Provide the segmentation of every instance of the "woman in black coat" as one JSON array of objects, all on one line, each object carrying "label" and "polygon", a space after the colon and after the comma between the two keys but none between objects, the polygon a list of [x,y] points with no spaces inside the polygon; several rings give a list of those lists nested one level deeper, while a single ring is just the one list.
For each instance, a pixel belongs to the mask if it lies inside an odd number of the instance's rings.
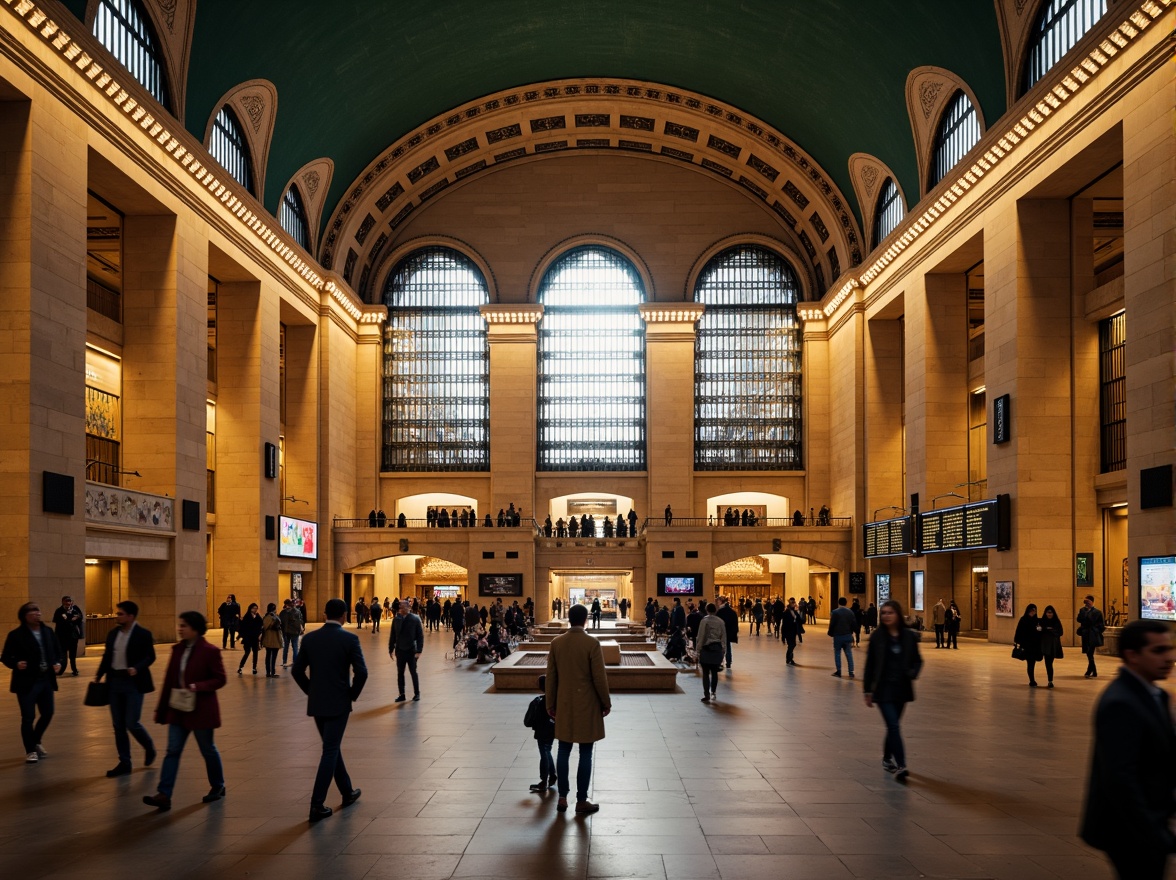
[{"label": "woman in black coat", "polygon": [[1047,605],[1040,620],[1042,654],[1047,674],[1047,688],[1053,688],[1054,669],[1053,664],[1055,659],[1060,659],[1064,656],[1061,640],[1064,633],[1061,621],[1052,605]]},{"label": "woman in black coat", "polygon": [[1042,629],[1041,622],[1037,615],[1037,605],[1030,603],[1026,607],[1022,618],[1018,621],[1013,642],[1022,649],[1027,668],[1030,687],[1037,687],[1034,673],[1036,663],[1043,659],[1042,646]]},{"label": "woman in black coat", "polygon": [[259,612],[259,605],[251,602],[246,613],[242,618],[238,626],[238,632],[244,652],[237,671],[241,675],[248,659],[252,653],[252,673],[257,674],[258,657],[263,626],[263,619]]},{"label": "woman in black coat", "polygon": [[[38,604],[29,601],[17,609],[20,626],[8,633],[0,658],[4,665],[12,670],[10,692],[16,694],[21,714],[20,730],[28,764],[36,763],[47,754],[40,743],[53,717],[55,708],[54,693],[58,690],[57,675],[62,668],[58,642],[55,633],[42,623],[42,615]],[[40,715],[34,720],[38,710]]]},{"label": "woman in black coat", "polygon": [[914,701],[913,682],[919,675],[923,663],[918,646],[918,634],[906,627],[901,607],[897,601],[890,600],[883,603],[879,611],[880,626],[869,637],[863,682],[865,704],[869,707],[877,704],[886,726],[886,735],[884,740],[883,769],[894,774],[897,780],[902,781],[909,775],[906,767],[905,750],[901,735],[900,720],[906,704]]}]

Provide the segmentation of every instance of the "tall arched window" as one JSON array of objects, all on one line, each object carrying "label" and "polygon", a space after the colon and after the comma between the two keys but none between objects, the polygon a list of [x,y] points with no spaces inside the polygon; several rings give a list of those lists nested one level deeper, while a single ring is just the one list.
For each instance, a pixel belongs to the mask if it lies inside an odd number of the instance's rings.
[{"label": "tall arched window", "polygon": [[393,268],[383,294],[389,314],[384,336],[382,469],[386,471],[484,471],[489,469],[489,352],[485,323],[478,308],[489,301],[487,282],[471,259],[447,247],[428,247],[408,255]]},{"label": "tall arched window", "polygon": [[93,34],[99,41],[154,98],[170,112],[171,107],[160,44],[153,31],[147,13],[142,9],[138,0],[99,0],[93,24]]},{"label": "tall arched window", "polygon": [[795,311],[802,290],[791,267],[778,254],[758,246],[740,245],[725,250],[708,261],[698,279],[694,299],[706,307],[697,329],[695,367],[695,470],[794,470],[803,468],[801,331]]},{"label": "tall arched window", "polygon": [[565,253],[545,272],[537,296],[545,311],[539,326],[538,469],[542,471],[635,471],[646,469],[644,325],[637,307],[646,297],[640,274],[624,256],[604,246],[583,246]]},{"label": "tall arched window", "polygon": [[935,140],[930,181],[932,187],[939,183],[950,171],[972,148],[980,139],[980,129],[978,117],[974,106],[968,97],[962,90],[958,90],[949,102],[940,122]]},{"label": "tall arched window", "polygon": [[890,234],[898,225],[905,215],[905,209],[902,198],[894,179],[888,177],[884,183],[880,193],[875,211],[873,245],[876,246]]},{"label": "tall arched window", "polygon": [[223,106],[216,116],[209,137],[208,150],[213,157],[244,188],[253,193],[253,173],[248,144],[238,118],[231,108]]},{"label": "tall arched window", "polygon": [[292,184],[284,194],[279,209],[279,221],[283,229],[302,246],[305,250],[310,251],[310,240],[308,219],[302,199],[296,185]]},{"label": "tall arched window", "polygon": [[1047,0],[1039,11],[1031,33],[1026,56],[1023,81],[1023,92],[1029,90],[1081,40],[1107,11],[1107,0]]}]

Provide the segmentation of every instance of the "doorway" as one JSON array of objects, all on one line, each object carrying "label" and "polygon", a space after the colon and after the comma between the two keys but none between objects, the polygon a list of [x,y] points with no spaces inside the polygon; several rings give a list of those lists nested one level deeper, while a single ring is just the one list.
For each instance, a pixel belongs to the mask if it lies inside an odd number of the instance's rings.
[{"label": "doorway", "polygon": [[986,632],[988,628],[988,565],[973,564],[971,571],[972,616],[971,627],[972,631]]}]

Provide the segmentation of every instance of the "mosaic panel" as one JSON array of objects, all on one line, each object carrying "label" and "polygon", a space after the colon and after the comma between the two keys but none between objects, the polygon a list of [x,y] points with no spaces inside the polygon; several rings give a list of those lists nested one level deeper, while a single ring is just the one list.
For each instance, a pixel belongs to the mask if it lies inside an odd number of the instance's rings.
[{"label": "mosaic panel", "polygon": [[416,204],[411,202],[402,207],[401,209],[391,220],[389,225],[391,229],[395,229],[399,225],[415,210]]},{"label": "mosaic panel", "polygon": [[821,240],[822,244],[828,241],[829,235],[828,229],[817,212],[813,212],[809,219],[810,222],[816,231]]},{"label": "mosaic panel", "polygon": [[611,125],[611,114],[575,114],[575,127],[607,127]]},{"label": "mosaic panel", "polygon": [[648,152],[652,152],[652,143],[621,139],[618,142],[618,148],[623,149],[634,150]]},{"label": "mosaic panel", "polygon": [[708,147],[718,151],[734,158],[738,158],[741,151],[741,147],[714,135],[708,136]]},{"label": "mosaic panel", "polygon": [[666,121],[664,125],[664,133],[668,135],[676,137],[693,142],[697,142],[700,133],[699,129],[682,124],[670,121]]},{"label": "mosaic panel", "polygon": [[828,252],[828,256],[832,272],[832,277],[835,278],[839,277],[841,273],[841,268],[838,254],[835,247],[831,247]]},{"label": "mosaic panel", "polygon": [[526,155],[526,149],[521,147],[498,154],[497,153],[494,157],[496,163],[500,163],[524,156]]},{"label": "mosaic panel", "polygon": [[495,144],[503,140],[521,136],[521,125],[516,123],[488,131],[485,134],[488,144]]},{"label": "mosaic panel", "polygon": [[809,203],[808,198],[790,181],[787,180],[783,188],[786,195],[793,200],[793,202],[803,209],[807,207]]},{"label": "mosaic panel", "polygon": [[779,175],[779,171],[767,162],[754,154],[750,154],[747,160],[747,165],[760,174],[768,180],[774,182]]},{"label": "mosaic panel", "polygon": [[530,129],[532,133],[538,133],[556,130],[560,130],[566,128],[566,118],[562,116],[554,116],[537,118],[529,121]]},{"label": "mosaic panel", "polygon": [[738,180],[739,184],[750,191],[754,193],[760,198],[766,200],[768,193],[746,177],[740,176]]},{"label": "mosaic panel", "polygon": [[620,127],[630,129],[650,132],[654,131],[654,120],[648,117],[625,115],[620,115]]},{"label": "mosaic panel", "polygon": [[404,193],[404,188],[400,182],[396,182],[376,201],[376,207],[382,212],[387,210],[394,200]]},{"label": "mosaic panel", "polygon": [[803,246],[810,258],[815,259],[817,252],[815,247],[806,231],[800,231],[799,237]]},{"label": "mosaic panel", "polygon": [[692,153],[663,146],[661,149],[660,154],[688,162],[693,162],[694,154]]},{"label": "mosaic panel", "polygon": [[568,147],[568,140],[561,140],[550,142],[536,144],[534,148],[535,153],[542,153],[565,149]]},{"label": "mosaic panel", "polygon": [[389,240],[389,234],[386,232],[382,232],[374,241],[371,252],[374,258],[379,255],[383,248]]},{"label": "mosaic panel", "polygon": [[472,137],[444,150],[446,157],[450,162],[477,149],[478,145],[476,137]]},{"label": "mosaic panel", "polygon": [[610,147],[611,143],[609,138],[581,138],[576,140],[576,146],[582,148],[601,148]]},{"label": "mosaic panel", "polygon": [[709,159],[704,158],[700,161],[702,166],[725,176],[729,178],[733,177],[733,170]]},{"label": "mosaic panel", "polygon": [[370,232],[375,225],[376,219],[369,212],[361,223],[355,235],[357,242],[362,245]]},{"label": "mosaic panel", "polygon": [[438,159],[434,156],[423,162],[412,170],[408,171],[407,176],[411,183],[416,184],[428,174],[438,169],[439,165]]},{"label": "mosaic panel", "polygon": [[797,221],[791,214],[785,206],[780,201],[774,201],[771,206],[775,212],[782,217],[789,227],[796,229]]},{"label": "mosaic panel", "polygon": [[350,284],[355,265],[358,257],[357,251],[349,248],[343,272],[344,278],[348,284]]}]

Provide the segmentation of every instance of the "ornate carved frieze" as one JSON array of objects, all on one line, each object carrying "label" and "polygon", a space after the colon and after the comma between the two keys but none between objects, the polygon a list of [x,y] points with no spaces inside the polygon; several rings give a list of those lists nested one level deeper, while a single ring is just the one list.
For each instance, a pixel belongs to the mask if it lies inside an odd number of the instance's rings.
[{"label": "ornate carved frieze", "polygon": [[943,112],[957,91],[963,91],[976,108],[978,122],[982,133],[985,127],[982,110],[976,97],[970,88],[960,77],[942,68],[923,66],[910,71],[906,84],[906,98],[916,150],[921,190],[920,196],[927,191],[929,172],[936,134]]},{"label": "ornate carved frieze", "polygon": [[[803,251],[830,276],[829,248],[843,265],[857,265],[864,254],[861,233],[843,195],[814,160],[781,133],[739,111],[694,94],[645,83],[622,80],[566,80],[498,93],[448,111],[400,139],[372,162],[335,208],[319,250],[323,266],[338,265],[338,254],[357,253],[356,266],[343,276],[363,278],[361,266],[373,266],[380,259],[377,234],[392,234],[425,201],[502,164],[520,159],[583,150],[622,150],[684,164],[727,181],[774,211],[795,242],[808,242]],[[593,129],[589,137],[560,137],[569,129]],[[377,284],[379,270],[369,276]],[[366,224],[369,213],[377,222]]]},{"label": "ornate carved frieze", "polygon": [[206,126],[204,142],[208,143],[215,117],[223,106],[228,105],[240,121],[242,131],[248,143],[250,154],[253,160],[256,194],[259,198],[265,193],[264,185],[269,151],[276,119],[277,105],[277,89],[269,80],[255,79],[240,84],[227,92],[214,106]]},{"label": "ornate carved frieze", "polygon": [[887,165],[876,157],[865,153],[854,153],[849,160],[849,172],[863,220],[867,252],[879,243],[872,240],[874,224],[873,220],[883,184],[887,178],[892,179],[898,188],[904,206],[909,205],[898,179]]}]

